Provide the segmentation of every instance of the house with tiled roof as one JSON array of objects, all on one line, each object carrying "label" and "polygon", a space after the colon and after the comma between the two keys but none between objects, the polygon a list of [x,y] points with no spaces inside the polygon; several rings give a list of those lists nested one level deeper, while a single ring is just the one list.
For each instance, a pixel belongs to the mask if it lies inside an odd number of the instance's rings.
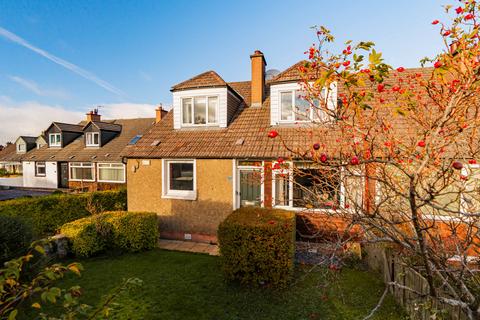
[{"label": "house with tiled roof", "polygon": [[166,112],[159,107],[156,111],[156,118],[117,119],[111,120],[103,120],[97,110],[87,113],[86,120],[76,124],[54,122],[35,140],[36,146],[21,156],[23,171],[23,186],[31,188],[64,188],[84,190],[104,190],[120,188],[126,184],[126,170],[124,160],[124,153],[139,140],[141,136],[147,132],[155,122],[159,122]]}]

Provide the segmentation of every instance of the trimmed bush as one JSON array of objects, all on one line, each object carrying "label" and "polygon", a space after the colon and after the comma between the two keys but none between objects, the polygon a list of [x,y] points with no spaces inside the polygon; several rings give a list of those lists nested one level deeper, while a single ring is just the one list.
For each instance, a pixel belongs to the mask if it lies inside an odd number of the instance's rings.
[{"label": "trimmed bush", "polygon": [[60,232],[69,238],[71,250],[75,255],[83,257],[89,257],[108,250],[118,250],[124,252],[134,252],[152,249],[156,247],[158,236],[157,218],[156,213],[115,211],[117,212],[108,212],[80,219],[66,224],[60,228]]},{"label": "trimmed bush", "polygon": [[253,207],[247,207],[236,210],[221,223],[218,230],[218,235],[222,270],[227,280],[238,281],[243,284],[247,284],[256,286],[265,285],[282,287],[288,283],[292,276],[294,265],[295,235],[295,213],[290,211],[274,209],[268,209]]},{"label": "trimmed bush", "polygon": [[30,228],[24,223],[19,219],[15,217],[4,216],[0,216],[0,265],[4,262],[21,255],[25,253],[30,244],[32,240],[32,234]]},{"label": "trimmed bush", "polygon": [[35,238],[39,238],[53,234],[65,223],[108,210],[126,210],[126,189],[119,191],[107,191],[88,193],[76,195],[68,194],[57,194],[40,197],[16,199],[0,202],[0,216],[6,216],[17,217],[28,226],[32,229],[33,234]]}]

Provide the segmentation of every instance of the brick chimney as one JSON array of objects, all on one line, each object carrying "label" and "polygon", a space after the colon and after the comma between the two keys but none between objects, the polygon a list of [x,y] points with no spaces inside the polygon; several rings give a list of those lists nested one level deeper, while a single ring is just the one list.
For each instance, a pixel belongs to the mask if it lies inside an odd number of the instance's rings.
[{"label": "brick chimney", "polygon": [[155,123],[159,123],[162,119],[163,116],[166,112],[163,108],[162,104],[158,104],[160,105],[156,108],[155,112],[156,110],[156,119]]},{"label": "brick chimney", "polygon": [[87,122],[92,122],[90,121],[99,122],[101,121],[101,116],[102,115],[98,114],[98,109],[94,109],[86,114],[87,115],[87,119],[86,117]]},{"label": "brick chimney", "polygon": [[266,62],[264,56],[262,52],[257,50],[250,56],[251,60],[252,73],[251,84],[251,107],[260,107],[262,104],[265,97],[265,70]]}]

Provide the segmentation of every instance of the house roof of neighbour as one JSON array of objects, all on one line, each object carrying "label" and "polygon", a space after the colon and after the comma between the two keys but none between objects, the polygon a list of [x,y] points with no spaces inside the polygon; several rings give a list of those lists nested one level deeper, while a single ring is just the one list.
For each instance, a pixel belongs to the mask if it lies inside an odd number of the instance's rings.
[{"label": "house roof of neighbour", "polygon": [[[328,146],[337,145],[338,133],[334,127],[328,130],[317,130],[319,125],[282,125],[274,127],[280,136],[275,139],[268,138],[267,133],[273,128],[270,124],[270,97],[267,96],[263,103],[262,107],[250,107],[250,81],[232,82],[227,84],[245,99],[227,128],[173,129],[173,111],[170,112],[146,134],[141,138],[137,144],[128,150],[127,157],[150,158],[260,158],[295,157],[297,152],[303,152],[311,147],[313,143],[320,142]],[[280,82],[291,82],[299,80],[298,63],[279,74],[273,81],[267,82],[267,86]],[[428,77],[433,69],[427,68],[405,69],[404,76],[418,75],[422,77]],[[405,135],[413,129],[398,116],[395,120],[395,127]],[[385,80],[386,84],[394,83],[398,73],[393,70],[391,78]],[[358,89],[374,90],[371,84],[367,83],[364,88]],[[394,95],[385,98],[394,101]],[[289,146],[290,150],[285,149],[284,143]],[[337,91],[343,91],[340,86]]]},{"label": "house roof of neighbour", "polygon": [[21,157],[25,154],[17,154],[16,150],[16,146],[13,142],[12,144],[7,144],[4,149],[0,151],[0,162],[21,162]]},{"label": "house roof of neighbour", "polygon": [[72,132],[83,133],[83,126],[80,124],[70,124],[57,122],[53,122],[51,126],[54,125],[62,131]]},{"label": "house roof of neighbour", "polygon": [[103,121],[99,122],[95,121],[93,121],[89,123],[84,126],[86,127],[91,124],[98,128],[98,129],[108,131],[116,132],[120,132],[122,129],[122,125],[117,123]]},{"label": "house roof of neighbour", "polygon": [[122,130],[118,135],[103,146],[98,148],[86,148],[83,135],[78,138],[63,148],[50,148],[46,146],[31,151],[24,155],[22,161],[57,161],[80,162],[121,162],[124,153],[130,146],[128,145],[132,138],[137,135],[144,134],[148,131],[155,122],[155,118],[139,118],[135,119],[122,119],[106,121],[111,125],[121,126]]},{"label": "house roof of neighbour", "polygon": [[30,144],[35,144],[36,142],[37,137],[25,136],[21,136],[18,138],[21,138],[25,143]]}]

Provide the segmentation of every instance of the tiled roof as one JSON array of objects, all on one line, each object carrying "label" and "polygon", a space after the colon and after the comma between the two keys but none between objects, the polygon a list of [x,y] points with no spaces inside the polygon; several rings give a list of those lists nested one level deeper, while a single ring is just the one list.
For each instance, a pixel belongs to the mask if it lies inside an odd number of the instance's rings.
[{"label": "tiled roof", "polygon": [[304,65],[307,61],[303,60],[296,63],[285,70],[278,74],[269,81],[271,83],[287,82],[300,80],[300,76],[298,68]]},{"label": "tiled roof", "polygon": [[155,118],[139,118],[137,119],[123,119],[108,121],[112,125],[120,125],[122,129],[119,135],[100,148],[86,148],[83,135],[78,138],[63,148],[48,148],[48,146],[33,150],[24,155],[23,160],[26,161],[66,161],[73,162],[77,161],[92,162],[117,162],[121,161],[124,152],[129,148],[128,144],[132,138],[137,135],[144,134],[148,131],[155,121]]},{"label": "tiled roof", "polygon": [[16,162],[21,161],[21,157],[25,154],[17,154],[16,151],[16,146],[13,142],[12,144],[8,144],[4,149],[0,151],[0,162]]},{"label": "tiled roof", "polygon": [[53,125],[57,126],[61,131],[76,132],[83,132],[83,126],[80,124],[76,125],[74,124],[70,124],[57,122],[53,122]]},{"label": "tiled roof", "polygon": [[35,144],[36,142],[37,137],[24,136],[20,136],[20,138],[22,138],[26,143],[31,144]]},{"label": "tiled roof", "polygon": [[[250,84],[247,80],[243,82],[231,82],[227,84],[245,98],[244,102],[227,128],[208,129],[204,128],[195,130],[191,129],[173,129],[173,111],[170,111],[164,119],[153,127],[136,145],[129,149],[127,156],[142,158],[266,158],[287,157],[295,155],[286,149],[283,142],[295,151],[307,151],[313,143],[320,142],[328,146],[334,146],[338,137],[335,126],[328,130],[322,130],[316,125],[283,125],[274,127],[278,132],[281,138],[271,139],[266,135],[271,128],[270,123],[270,99],[268,95],[261,108],[249,108],[250,90]],[[400,116],[394,120],[396,129],[405,134],[414,130]],[[295,75],[294,71],[298,66],[294,65],[278,76],[277,81],[294,81]],[[418,74],[425,78],[429,76],[432,70],[428,68],[418,68],[414,69],[406,69],[403,76]],[[384,80],[386,84],[392,84],[397,76],[397,71],[392,71],[392,78]],[[374,90],[368,82],[363,89],[368,90]],[[343,89],[340,85],[337,92],[341,93]],[[387,96],[387,100],[395,98]],[[392,112],[386,109],[387,114]]]},{"label": "tiled roof", "polygon": [[107,122],[96,122],[92,121],[91,123],[99,129],[102,130],[117,132],[119,132],[122,130],[122,126],[121,125],[117,123]]},{"label": "tiled roof", "polygon": [[214,71],[207,71],[187,80],[175,85],[171,89],[171,91],[191,89],[199,88],[227,86],[227,83]]}]

